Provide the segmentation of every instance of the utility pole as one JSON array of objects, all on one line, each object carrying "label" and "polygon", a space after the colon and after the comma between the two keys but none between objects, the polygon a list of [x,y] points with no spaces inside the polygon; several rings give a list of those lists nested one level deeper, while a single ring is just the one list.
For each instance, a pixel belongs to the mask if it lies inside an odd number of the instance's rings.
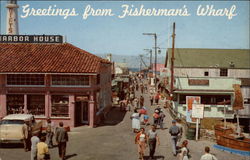
[{"label": "utility pole", "polygon": [[152,69],[152,49],[144,49],[145,51],[149,51],[150,55],[150,58],[149,69]]},{"label": "utility pole", "polygon": [[173,97],[173,93],[174,83],[174,58],[175,60],[174,55],[175,40],[175,22],[173,23],[173,27],[172,42],[172,49],[171,64],[171,86],[170,91],[171,99]]},{"label": "utility pole", "polygon": [[155,48],[154,46],[155,50],[155,87],[157,87],[156,81],[157,75],[157,67],[156,69],[157,65],[157,34],[155,33],[143,33],[143,35],[149,35],[154,36],[155,44]]}]

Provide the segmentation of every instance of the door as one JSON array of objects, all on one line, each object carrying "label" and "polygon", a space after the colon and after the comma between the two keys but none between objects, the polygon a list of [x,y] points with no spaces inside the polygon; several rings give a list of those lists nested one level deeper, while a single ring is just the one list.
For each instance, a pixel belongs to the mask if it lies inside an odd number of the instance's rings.
[{"label": "door", "polygon": [[89,122],[89,115],[88,117],[89,113],[88,106],[88,102],[81,101],[83,102],[81,102],[82,112],[82,123],[84,124],[88,124]]}]

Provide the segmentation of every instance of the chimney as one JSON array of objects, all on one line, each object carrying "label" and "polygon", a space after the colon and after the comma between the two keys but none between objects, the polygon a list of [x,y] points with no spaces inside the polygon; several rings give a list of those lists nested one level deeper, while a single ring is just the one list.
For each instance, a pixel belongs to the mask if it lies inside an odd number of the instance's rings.
[{"label": "chimney", "polygon": [[6,30],[6,34],[13,35],[17,35],[19,34],[18,27],[18,13],[17,9],[20,7],[17,5],[17,0],[8,0],[6,7],[7,9]]}]

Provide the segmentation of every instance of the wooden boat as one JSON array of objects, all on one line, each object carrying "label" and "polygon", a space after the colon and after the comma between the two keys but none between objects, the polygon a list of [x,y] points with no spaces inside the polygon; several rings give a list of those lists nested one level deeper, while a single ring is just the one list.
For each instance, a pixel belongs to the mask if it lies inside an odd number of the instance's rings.
[{"label": "wooden boat", "polygon": [[217,125],[213,128],[215,129],[215,133],[217,144],[223,146],[234,149],[244,151],[250,151],[250,140],[249,138],[245,138],[243,135],[239,136],[236,134],[234,132],[232,128],[225,128],[225,127],[221,125]]}]

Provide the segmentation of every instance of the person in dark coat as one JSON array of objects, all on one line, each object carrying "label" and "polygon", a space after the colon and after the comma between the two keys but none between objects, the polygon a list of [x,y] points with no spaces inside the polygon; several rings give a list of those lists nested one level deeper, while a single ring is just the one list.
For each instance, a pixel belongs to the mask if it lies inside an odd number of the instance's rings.
[{"label": "person in dark coat", "polygon": [[59,124],[59,128],[56,129],[56,142],[58,143],[59,157],[63,160],[65,160],[66,148],[66,144],[68,140],[68,134],[64,127],[63,126],[63,122],[60,122]]}]

